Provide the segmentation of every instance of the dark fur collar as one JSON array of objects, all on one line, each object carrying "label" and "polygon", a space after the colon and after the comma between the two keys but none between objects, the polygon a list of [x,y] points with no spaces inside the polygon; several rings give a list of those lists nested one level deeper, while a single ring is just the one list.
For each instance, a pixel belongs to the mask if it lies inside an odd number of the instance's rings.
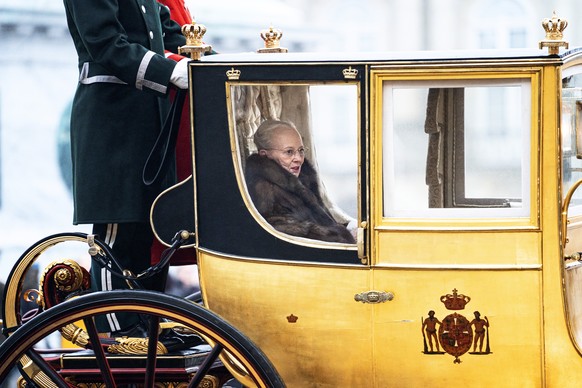
[{"label": "dark fur collar", "polygon": [[321,201],[319,190],[318,179],[317,173],[309,161],[305,160],[302,166],[300,174],[298,178],[282,167],[276,162],[266,157],[261,156],[257,154],[253,154],[248,157],[246,165],[246,177],[248,181],[255,181],[263,179],[268,181],[288,191],[295,192],[303,192],[306,188],[314,194],[317,198],[318,202]]}]

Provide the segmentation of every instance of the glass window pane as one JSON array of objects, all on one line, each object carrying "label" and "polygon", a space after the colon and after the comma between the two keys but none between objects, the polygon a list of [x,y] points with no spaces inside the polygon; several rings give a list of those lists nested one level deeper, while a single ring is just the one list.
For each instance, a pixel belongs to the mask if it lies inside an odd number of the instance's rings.
[{"label": "glass window pane", "polygon": [[530,105],[530,87],[528,81],[488,81],[406,82],[384,82],[383,98],[384,217],[524,217],[529,215]]},{"label": "glass window pane", "polygon": [[521,162],[522,154],[522,117],[511,110],[521,105],[521,88],[514,86],[502,86],[500,87],[477,87],[465,89],[465,160],[466,196],[476,198],[494,198],[519,200],[521,196],[522,168]]},{"label": "glass window pane", "polygon": [[330,196],[339,208],[346,212],[353,218],[357,218],[357,185],[358,149],[357,145],[358,133],[358,110],[357,89],[356,85],[311,85],[310,94],[312,121],[312,130],[314,142],[317,146],[317,161],[320,171],[320,175]]},{"label": "glass window pane", "polygon": [[[582,139],[582,127],[581,123],[582,113],[582,75],[578,74],[574,74],[563,79],[562,98],[562,138],[563,194],[565,196],[569,190],[578,180],[582,179],[582,144],[580,144]],[[568,211],[569,216],[582,214],[582,190],[576,190],[571,199]]]},{"label": "glass window pane", "polygon": [[230,110],[237,150],[235,161],[241,170],[242,184],[254,208],[254,216],[270,231],[278,231],[287,235],[329,242],[353,243],[358,216],[358,178],[359,84],[281,84],[257,83],[232,85],[230,91],[232,105]]}]

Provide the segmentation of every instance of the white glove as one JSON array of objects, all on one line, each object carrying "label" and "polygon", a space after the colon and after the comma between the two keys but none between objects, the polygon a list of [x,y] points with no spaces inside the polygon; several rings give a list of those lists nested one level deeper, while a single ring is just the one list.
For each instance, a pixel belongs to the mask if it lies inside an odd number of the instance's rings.
[{"label": "white glove", "polygon": [[178,61],[172,73],[170,78],[170,82],[176,86],[181,89],[188,89],[188,64],[190,60],[189,58],[185,58]]},{"label": "white glove", "polygon": [[358,227],[357,220],[353,219],[352,220],[351,219],[346,227],[355,239],[357,239],[357,235]]}]

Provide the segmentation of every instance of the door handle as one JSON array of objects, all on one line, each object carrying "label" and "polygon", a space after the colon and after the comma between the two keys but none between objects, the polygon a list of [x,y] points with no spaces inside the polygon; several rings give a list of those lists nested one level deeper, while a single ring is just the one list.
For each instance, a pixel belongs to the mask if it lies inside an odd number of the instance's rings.
[{"label": "door handle", "polygon": [[392,292],[370,290],[370,291],[363,292],[355,295],[354,297],[355,301],[366,303],[375,304],[382,303],[393,300],[394,296]]},{"label": "door handle", "polygon": [[356,240],[357,246],[357,251],[358,257],[361,261],[362,264],[366,264],[368,263],[368,259],[366,255],[365,242],[365,238],[366,236],[365,231],[367,227],[367,223],[366,221],[362,221],[360,225],[361,226],[357,228],[357,236]]}]

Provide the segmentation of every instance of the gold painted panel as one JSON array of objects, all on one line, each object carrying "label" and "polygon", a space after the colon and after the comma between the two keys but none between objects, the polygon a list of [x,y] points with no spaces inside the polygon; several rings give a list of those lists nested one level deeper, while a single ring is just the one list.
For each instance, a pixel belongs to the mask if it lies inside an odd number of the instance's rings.
[{"label": "gold painted panel", "polygon": [[432,231],[378,231],[377,236],[378,245],[374,257],[374,264],[379,265],[417,265],[462,266],[469,265],[486,267],[491,265],[504,266],[539,266],[541,262],[541,253],[542,235],[538,232],[504,232]]},{"label": "gold painted panel", "polygon": [[[378,387],[396,387],[405,381],[411,382],[411,386],[497,386],[539,386],[542,378],[542,337],[541,270],[507,271],[447,271],[374,269],[375,289],[391,291],[395,297],[392,301],[374,306],[374,360]],[[423,323],[431,310],[435,312],[434,316],[440,323],[435,325],[440,343],[438,353],[434,341],[432,350],[422,342],[429,342],[428,334],[423,329]],[[443,301],[451,300],[453,295],[462,302],[458,304],[464,309],[450,310]],[[455,336],[452,329],[446,336],[446,322],[454,317],[457,330],[465,332]],[[481,321],[482,340],[474,344],[477,331],[476,310]],[[452,343],[445,342],[442,338],[448,338]],[[455,356],[447,351],[460,353]]]},{"label": "gold painted panel", "polygon": [[362,267],[343,268],[308,265],[288,265],[277,263],[259,263],[246,260],[231,260],[203,253],[198,256],[202,282],[201,287],[207,307],[223,317],[257,344],[272,362],[289,387],[297,387],[316,382],[318,387],[337,387],[338,383],[352,387],[360,386],[362,379],[372,375],[371,338],[368,334],[372,320],[372,306],[354,301],[355,294],[370,290],[370,273],[368,268]]}]

